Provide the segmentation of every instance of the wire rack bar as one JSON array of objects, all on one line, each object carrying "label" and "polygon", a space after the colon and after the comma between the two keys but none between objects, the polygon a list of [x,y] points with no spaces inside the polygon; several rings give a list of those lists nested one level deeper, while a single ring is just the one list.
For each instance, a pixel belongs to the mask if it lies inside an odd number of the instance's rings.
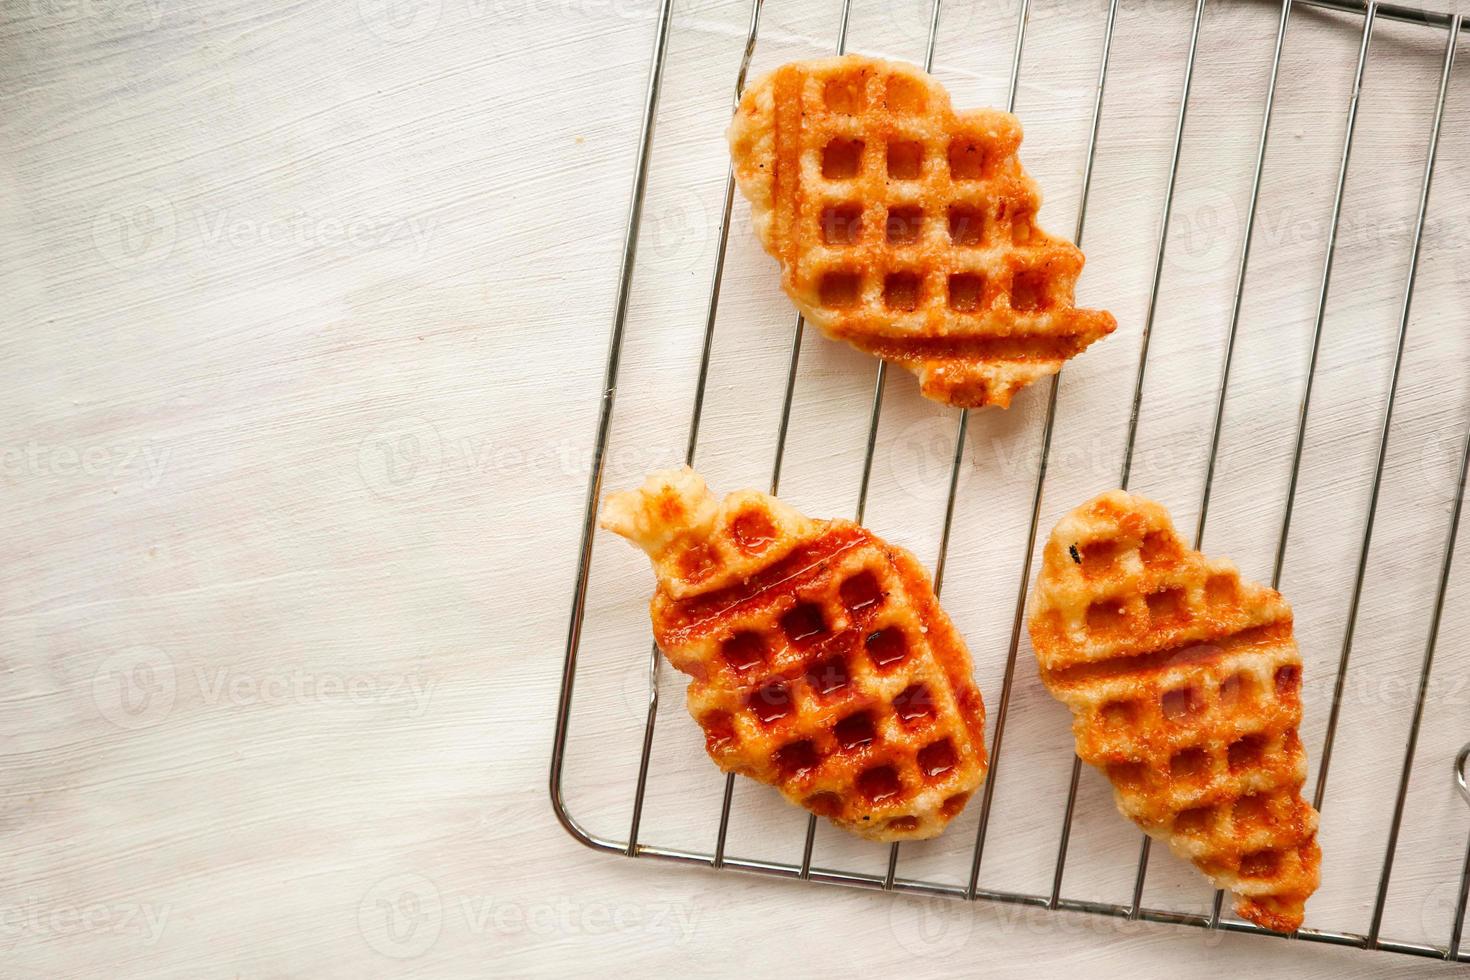
[{"label": "wire rack bar", "polygon": [[[934,589],[936,597],[940,594],[950,542],[959,481],[963,466],[969,415],[969,409],[963,409],[959,412],[940,541],[934,577]],[[1026,26],[1030,11],[1030,0],[1022,0],[1018,8],[1015,38],[1009,77],[1006,111],[1013,113],[1017,97],[1020,70],[1024,47]],[[885,890],[893,889],[900,843],[894,842],[890,847],[889,865],[884,884]],[[926,63],[926,71],[933,66]],[[987,785],[993,779],[986,779]]]},{"label": "wire rack bar", "polygon": [[[1445,91],[1442,87],[1432,132],[1425,178],[1421,193],[1420,209],[1411,254],[1411,263],[1397,336],[1388,393],[1381,423],[1369,500],[1349,607],[1324,744],[1320,759],[1314,805],[1319,811],[1323,804],[1337,726],[1340,718],[1341,703],[1371,547],[1379,500],[1409,323],[1409,311],[1414,285],[1424,217],[1437,146]],[[1457,15],[1451,19],[1452,28],[1447,46],[1447,60],[1442,85],[1446,85],[1461,21]],[[1365,25],[1365,54],[1372,23],[1372,4]],[[1358,94],[1355,89],[1354,103]]]},{"label": "wire rack bar", "polygon": [[[1467,904],[1470,899],[1470,842],[1467,842],[1466,853],[1460,879],[1458,897],[1453,921],[1450,941],[1446,954],[1446,959],[1453,961],[1460,959],[1461,940]],[[1470,787],[1467,783],[1466,767],[1470,757],[1470,743],[1466,743],[1458,753],[1454,763],[1458,792],[1470,805]],[[1462,497],[1464,492],[1463,467],[1462,462],[1462,480],[1460,490]]]},{"label": "wire rack bar", "polygon": [[[1286,31],[1289,23],[1292,0],[1283,0],[1282,4],[1251,186],[1248,210],[1244,228],[1224,354],[1214,411],[1209,449],[1193,546],[1196,551],[1202,549],[1222,430],[1254,228],[1257,214],[1274,101]],[[1150,838],[1145,837],[1136,875],[1134,906],[1140,905],[1148,866]],[[1218,927],[1224,892],[1216,890],[1209,925],[1210,930]]]},{"label": "wire rack bar", "polygon": [[[691,467],[694,463],[702,417],[727,252],[735,189],[733,162],[727,169],[722,212],[717,239],[716,258],[707,305],[701,352],[686,446],[685,463]],[[627,854],[634,857],[645,796],[659,699],[658,690],[662,657],[656,643],[651,643],[647,690],[648,707],[633,806]],[[735,83],[733,105],[738,106],[752,58],[764,0],[752,0],[746,40]]]},{"label": "wire rack bar", "polygon": [[[1363,0],[1294,0],[1296,4],[1324,9],[1353,13],[1367,13],[1369,7],[1376,8],[1376,15],[1392,21],[1447,27],[1455,18],[1452,14],[1391,4],[1370,3]],[[1463,30],[1470,25],[1463,22],[1458,29]]]},{"label": "wire rack bar", "polygon": [[[1205,0],[1197,0],[1192,26],[1163,206],[1148,303],[1140,341],[1140,353],[1130,411],[1130,417],[1119,482],[1121,489],[1128,487],[1140,413],[1150,343],[1166,252],[1171,212],[1176,183]],[[1075,755],[1053,883],[1054,895],[1059,891],[1076,803],[1082,760]],[[1132,907],[1136,912],[1140,905],[1143,874],[1150,846],[1146,836],[1141,848]]]},{"label": "wire rack bar", "polygon": [[[860,512],[866,505],[866,494],[869,487],[888,364],[880,360],[874,392],[874,397],[863,465],[862,492],[859,503]],[[933,70],[942,0],[932,0],[923,66],[925,73]],[[890,846],[883,888],[892,890],[896,874],[899,849],[898,841]],[[947,519],[941,542],[935,575],[935,592],[937,597],[941,585],[949,532]],[[1030,0],[1022,0],[1020,30],[1024,30],[1024,21]],[[952,516],[955,487],[952,479],[947,513]],[[815,814],[808,819],[815,823]],[[1019,40],[1016,58],[1019,58]]]},{"label": "wire rack bar", "polygon": [[1343,200],[1358,112],[1359,101],[1377,7],[1370,3],[1366,12],[1353,88],[1349,104],[1343,147],[1328,230],[1326,251],[1314,322],[1305,384],[1299,410],[1293,457],[1272,577],[1272,588],[1279,588],[1289,537],[1317,365],[1320,351],[1328,292],[1330,284]]},{"label": "wire rack bar", "polygon": [[[771,494],[777,494],[780,465],[783,456],[791,403],[796,379],[796,370],[804,333],[804,317],[799,313],[793,333],[791,357],[791,370],[788,374],[781,430],[778,434],[777,461],[772,477]],[[857,507],[857,522],[861,522],[865,508],[870,481],[872,452],[876,444],[878,405],[875,405],[868,435],[868,455],[863,470]],[[804,838],[801,876],[804,880],[810,876],[817,825],[816,814],[809,814]],[[844,0],[841,12],[835,53],[845,53],[851,10],[851,0]],[[733,790],[733,774],[727,774],[727,805]],[[880,375],[877,399],[880,403],[882,379]],[[937,23],[933,29],[937,33]]]},{"label": "wire rack bar", "polygon": [[[734,775],[727,776],[716,846],[712,854],[643,844],[638,837],[659,697],[657,696],[660,656],[654,647],[649,662],[649,702],[628,841],[614,841],[588,832],[568,811],[562,793],[563,764],[590,567],[596,505],[599,500],[646,190],[650,157],[667,55],[673,0],[661,0],[655,36],[581,539],[549,782],[554,811],[568,833],[591,849],[796,880],[1278,936],[1248,921],[1220,919],[1222,891],[1208,916],[1142,906],[1150,838],[1144,837],[1132,898],[1128,905],[1063,898],[1060,893],[1079,782],[1080,760],[1075,760],[1050,894],[985,889],[978,886],[1051,445],[1061,376],[1052,376],[1041,443],[1033,506],[993,745],[991,778],[986,781],[970,876],[965,886],[897,876],[898,844],[891,847],[886,872],[882,876],[812,866],[816,818],[809,816],[801,864],[733,857],[725,853],[733,797]],[[1194,547],[1201,546],[1223,423],[1277,81],[1291,8],[1297,4],[1364,15],[1272,586],[1279,586],[1305,438],[1356,118],[1376,18],[1446,27],[1447,41],[1400,320],[1393,368],[1379,439],[1374,479],[1317,789],[1320,808],[1377,507],[1429,196],[1457,37],[1468,26],[1462,17],[1363,0],[1283,0],[1216,402]],[[1381,939],[1379,934],[1470,468],[1470,422],[1460,457],[1457,493],[1453,504],[1428,642],[1370,931],[1364,934],[1303,928],[1292,936],[1304,941],[1468,962],[1462,949],[1463,921],[1470,890],[1470,845],[1467,845],[1451,937],[1445,947]],[[1196,2],[1147,310],[1142,335],[1120,483],[1128,486],[1205,0]],[[693,464],[702,416],[734,201],[734,169],[728,171],[685,458]],[[1081,242],[1119,0],[1109,0],[1075,239]],[[770,485],[773,495],[778,490],[804,333],[804,319],[797,317],[792,337]],[[934,584],[941,588],[963,462],[968,410],[960,412]],[[865,511],[883,401],[887,362],[879,362],[874,387],[856,516],[860,523]],[[757,42],[763,0],[752,0],[747,35],[734,90],[738,102]],[[1021,0],[1006,109],[1014,111],[1030,0]],[[932,0],[924,67],[932,70],[942,0]],[[836,52],[845,52],[852,0],[843,0]],[[1455,761],[1459,791],[1470,801],[1465,775],[1469,744]]]},{"label": "wire rack bar", "polygon": [[[804,335],[804,317],[798,314],[795,321],[790,348],[789,362],[769,491],[774,497],[778,492],[802,343]],[[735,773],[727,773],[723,795],[714,860],[715,868],[723,866],[735,785]],[[809,814],[805,836],[800,877],[804,879],[810,875],[816,828],[815,814]],[[836,55],[845,54],[852,0],[844,0],[841,11],[836,44]],[[865,473],[862,495],[859,505],[860,512],[865,503],[867,478]],[[754,44],[753,32],[750,43]],[[876,436],[875,431],[869,441]]]},{"label": "wire rack bar", "polygon": [[[1002,685],[998,703],[996,727],[991,744],[990,772],[982,791],[981,809],[966,895],[972,899],[976,894],[987,835],[1012,688],[1030,578],[1031,563],[1037,537],[1047,467],[1054,428],[1061,373],[1061,368],[1050,380],[1047,407],[1038,459],[1038,471],[1032,494],[1032,507]],[[1111,46],[1119,0],[1110,0],[1104,29],[1098,79],[1089,131],[1088,150],[1083,173],[1082,188],[1073,240],[1079,247],[1082,242],[1103,104]]]},{"label": "wire rack bar", "polygon": [[[1167,239],[1167,232],[1180,157],[1200,26],[1206,0],[1198,0],[1192,31],[1183,92],[1181,97],[1178,124],[1171,160],[1169,183],[1165,199],[1163,221],[1145,328],[1145,334],[1130,422],[1123,474],[1120,485],[1124,490],[1128,487],[1139,416],[1145,365],[1148,354],[1148,339],[1151,335]],[[1132,897],[1130,919],[1135,917],[1142,904],[1142,898],[1153,839],[1145,834],[1141,842]],[[1213,469],[1215,455],[1218,451],[1218,437],[1211,448],[1209,467]],[[1226,379],[1222,378],[1220,398],[1223,402]]]},{"label": "wire rack bar", "polygon": [[[1456,493],[1452,507],[1436,595],[1395,804],[1385,856],[1368,936],[1370,945],[1376,944],[1380,931],[1425,704],[1458,532],[1466,478],[1466,464],[1470,462],[1470,427],[1467,427],[1467,438],[1462,452]],[[1414,238],[1400,320],[1402,331],[1409,320],[1427,209],[1438,150],[1449,80],[1453,66],[1461,19],[1456,14],[1448,31],[1445,55],[1416,221]]]},{"label": "wire rack bar", "polygon": [[[657,113],[667,55],[673,0],[661,0],[655,31],[655,44],[646,97],[620,269],[617,295],[590,472],[561,687],[558,698],[555,747],[549,775],[549,787],[555,813],[565,828],[576,837],[586,837],[566,808],[562,792],[562,768],[589,577],[597,505],[599,500],[628,312]],[[632,834],[626,848],[630,854],[635,851]],[[657,704],[650,704],[650,717]]]}]

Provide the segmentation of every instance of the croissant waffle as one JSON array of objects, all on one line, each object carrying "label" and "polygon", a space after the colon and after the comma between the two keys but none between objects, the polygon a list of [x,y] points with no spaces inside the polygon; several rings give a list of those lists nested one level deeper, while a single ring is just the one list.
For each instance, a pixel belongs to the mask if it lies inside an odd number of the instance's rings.
[{"label": "croissant waffle", "polygon": [[1117,326],[1110,313],[1074,307],[1074,285],[1085,261],[1077,247],[1040,231],[1035,222],[1041,193],[1017,159],[1022,130],[1014,115],[988,108],[953,112],[948,94],[930,75],[906,65],[851,55],[787,64],[752,85],[744,93],[728,133],[738,184],[752,205],[755,228],[766,250],[781,262],[783,288],[806,317],[830,336],[916,372],[926,397],[957,406],[1008,405],[1018,389],[1048,374]]},{"label": "croissant waffle", "polygon": [[707,751],[719,767],[777,787],[787,799],[863,837],[884,841],[932,838],[962,809],[987,772],[982,698],[971,678],[971,660],[915,557],[845,520],[810,520],[769,495],[748,489],[715,502],[701,477],[688,468],[652,473],[640,490],[609,495],[602,510],[601,525],[629,539],[649,553],[658,581],[651,608],[655,640],[673,665],[690,676],[688,710],[704,730]]},{"label": "croissant waffle", "polygon": [[1120,811],[1237,898],[1236,913],[1269,929],[1290,933],[1302,924],[1304,904],[1319,882],[1318,814],[1300,795],[1308,764],[1299,734],[1301,667],[1290,609],[1278,592],[1242,579],[1232,564],[1185,548],[1160,504],[1114,490],[1069,513],[1054,529],[1045,549],[1029,626],[1045,685],[1072,710],[1077,754],[1108,773]]}]

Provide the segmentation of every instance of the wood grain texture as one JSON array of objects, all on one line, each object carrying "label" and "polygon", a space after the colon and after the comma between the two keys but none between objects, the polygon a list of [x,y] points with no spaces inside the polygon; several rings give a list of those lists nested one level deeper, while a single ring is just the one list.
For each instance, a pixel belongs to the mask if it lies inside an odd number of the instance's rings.
[{"label": "wood grain texture", "polygon": [[[1062,973],[1182,977],[1284,971],[1302,977],[1423,975],[1422,961],[1012,909],[925,903],[618,860],[580,849],[551,817],[545,787],[555,692],[656,5],[650,0],[77,0],[0,0],[0,975],[8,976],[461,976],[581,973]],[[1444,529],[1455,453],[1470,406],[1464,233],[1470,170],[1470,70],[1454,79],[1393,439],[1323,824],[1324,888],[1307,910],[1310,925],[1366,929]],[[1319,754],[1386,384],[1442,43],[1432,30],[1383,24],[1368,75],[1286,576],[1307,668],[1305,743]],[[1298,8],[1287,50],[1206,548],[1269,578],[1356,42],[1351,19]],[[1208,9],[1145,391],[1133,488],[1164,500],[1184,527],[1195,513],[1274,24],[1271,4],[1215,2]],[[723,129],[747,8],[728,0],[678,0],[607,478],[613,488],[682,456],[725,173]],[[1080,300],[1115,311],[1120,331],[1066,369],[1042,525],[1116,480],[1190,14],[1187,2],[1123,4],[1089,214]],[[1045,394],[1039,389],[972,420],[944,594],[993,705],[1004,667]],[[645,700],[647,568],[619,542],[598,540],[566,783],[574,811],[598,832],[625,835]],[[737,206],[698,459],[716,489],[767,483],[793,316]],[[1447,760],[1465,739],[1470,624],[1460,544],[1384,935],[1443,943],[1470,815],[1451,789]],[[1019,93],[1026,163],[1049,196],[1042,224],[1071,233],[1104,8],[1100,3],[1034,5]],[[1071,749],[1064,711],[1045,695],[1022,643],[982,883],[1034,890],[1049,882]],[[808,335],[797,385],[782,493],[812,515],[852,513],[874,363]],[[954,417],[890,376],[868,523],[934,562]],[[644,839],[709,849],[722,786],[666,672]],[[1003,102],[1015,11],[1009,0],[947,3],[935,68],[960,105]],[[1091,774],[1085,775],[1066,894],[1126,901],[1138,841]],[[831,48],[838,4],[768,0],[757,70]],[[762,787],[739,787],[731,853],[799,857],[803,817]],[[921,58],[925,3],[856,0],[851,47],[888,58]],[[977,824],[973,805],[941,840],[903,851],[900,874],[959,880]],[[1187,870],[1156,854],[1146,902],[1199,910],[1210,895]],[[822,830],[817,863],[880,871],[887,851]]]}]

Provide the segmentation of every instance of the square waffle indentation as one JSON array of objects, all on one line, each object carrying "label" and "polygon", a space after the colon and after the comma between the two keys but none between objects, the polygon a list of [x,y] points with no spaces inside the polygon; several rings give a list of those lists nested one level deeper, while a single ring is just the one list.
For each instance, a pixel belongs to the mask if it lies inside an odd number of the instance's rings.
[{"label": "square waffle indentation", "polygon": [[876,738],[876,727],[872,714],[865,711],[845,717],[834,726],[833,735],[839,747],[845,751],[851,751],[872,744]]},{"label": "square waffle indentation", "polygon": [[823,274],[819,284],[819,298],[823,306],[838,309],[853,308],[860,303],[864,280],[859,272],[844,269],[829,271]]},{"label": "square waffle indentation", "polygon": [[974,136],[957,136],[950,141],[947,155],[951,177],[957,181],[978,181],[984,178],[985,153],[983,141]]},{"label": "square waffle indentation", "polygon": [[892,668],[906,660],[910,653],[908,638],[899,626],[889,626],[869,634],[865,640],[865,647],[868,657],[880,672]]},{"label": "square waffle indentation", "polygon": [[921,236],[924,219],[924,212],[922,207],[911,205],[897,205],[888,207],[886,225],[886,239],[889,244],[910,244],[918,241]]},{"label": "square waffle indentation", "polygon": [[887,175],[895,180],[918,180],[922,175],[924,152],[923,145],[917,141],[897,140],[888,143],[886,154]]},{"label": "square waffle indentation", "polygon": [[926,102],[924,87],[918,82],[901,74],[895,74],[888,77],[886,89],[887,108],[894,113],[910,115],[922,114],[925,110]]},{"label": "square waffle indentation", "polygon": [[971,313],[978,312],[985,308],[985,292],[986,282],[984,277],[977,273],[958,273],[948,276],[948,306],[956,312]]},{"label": "square waffle indentation", "polygon": [[822,152],[821,173],[824,178],[830,180],[845,180],[855,178],[861,170],[865,142],[860,139],[835,138],[827,143]]},{"label": "square waffle indentation", "polygon": [[918,752],[917,761],[920,772],[927,780],[936,780],[953,770],[958,763],[958,757],[953,744],[947,737],[928,745]]},{"label": "square waffle indentation", "polygon": [[821,239],[825,245],[848,245],[856,243],[861,239],[863,223],[863,206],[859,203],[854,202],[828,206],[822,210],[820,218]]},{"label": "square waffle indentation", "polygon": [[904,270],[889,273],[884,279],[883,296],[884,306],[889,310],[905,312],[916,310],[923,303],[924,280],[921,274],[914,271]]},{"label": "square waffle indentation", "polygon": [[934,717],[937,712],[933,696],[928,687],[922,681],[908,686],[895,697],[893,705],[896,716],[906,726],[912,726]]},{"label": "square waffle indentation", "polygon": [[865,569],[843,581],[839,588],[839,595],[843,605],[849,612],[856,612],[867,609],[881,602],[883,598],[882,586],[874,572]]},{"label": "square waffle indentation", "polygon": [[1230,744],[1227,751],[1229,767],[1233,773],[1262,764],[1266,750],[1266,738],[1263,734],[1258,733],[1245,736]]},{"label": "square waffle indentation", "polygon": [[983,208],[974,205],[954,204],[948,208],[948,229],[951,243],[957,246],[979,246],[985,243],[986,227],[986,217]]},{"label": "square waffle indentation", "polygon": [[1039,270],[1018,271],[1013,276],[1010,294],[1010,304],[1013,311],[1034,312],[1050,309],[1053,305],[1049,291],[1049,283],[1045,275]]},{"label": "square waffle indentation", "polygon": [[1178,779],[1196,780],[1208,777],[1212,769],[1212,758],[1206,749],[1199,747],[1191,747],[1180,751],[1171,756],[1169,764],[1171,777]]},{"label": "square waffle indentation", "polygon": [[835,114],[852,116],[860,114],[866,108],[866,95],[864,79],[860,77],[840,77],[828,79],[825,83],[823,90],[823,101],[827,109]]}]

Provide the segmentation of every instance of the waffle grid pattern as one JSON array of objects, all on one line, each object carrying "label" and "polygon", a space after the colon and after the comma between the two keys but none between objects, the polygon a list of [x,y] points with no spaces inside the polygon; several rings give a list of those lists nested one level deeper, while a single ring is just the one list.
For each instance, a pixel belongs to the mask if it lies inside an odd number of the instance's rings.
[{"label": "waffle grid pattern", "polygon": [[1073,307],[1073,290],[1084,261],[1079,249],[1040,230],[1035,222],[1041,194],[1016,157],[1023,134],[1014,115],[987,108],[954,114],[947,94],[931,77],[908,66],[854,56],[786,65],[748,89],[729,133],[738,178],[756,213],[756,227],[766,248],[782,262],[784,287],[803,312],[829,334],[918,372],[925,395],[957,405],[1007,405],[1018,388],[1060,368],[1061,363],[1115,327],[1111,314]]},{"label": "waffle grid pattern", "polygon": [[1291,612],[1277,592],[1241,580],[1233,565],[1185,548],[1160,506],[1117,491],[1092,501],[1062,520],[1046,546],[1031,627],[1046,686],[1072,710],[1078,756],[1108,773],[1119,810],[1238,898],[1237,912],[1269,928],[1289,932],[1301,924],[1304,903],[1318,883],[1317,814],[1300,796],[1308,765],[1299,735],[1301,660],[1292,635]]},{"label": "waffle grid pattern", "polygon": [[[724,584],[675,596],[662,577],[651,607],[656,641],[673,665],[692,677],[687,696],[689,710],[705,733],[707,751],[720,767],[777,787],[789,800],[861,836],[884,841],[935,837],[964,806],[985,775],[984,708],[964,645],[935,600],[927,576],[911,554],[883,543],[853,523],[808,521],[800,540],[776,533],[765,495],[745,490],[729,496],[703,532],[675,540],[672,551],[705,548],[729,551],[735,527],[747,532],[735,549],[754,563],[768,549],[773,559],[757,566],[742,562],[741,576],[706,575],[705,580]],[[645,489],[637,499],[623,498],[609,509],[658,508],[663,491]],[[750,536],[752,527],[772,532]]]}]

